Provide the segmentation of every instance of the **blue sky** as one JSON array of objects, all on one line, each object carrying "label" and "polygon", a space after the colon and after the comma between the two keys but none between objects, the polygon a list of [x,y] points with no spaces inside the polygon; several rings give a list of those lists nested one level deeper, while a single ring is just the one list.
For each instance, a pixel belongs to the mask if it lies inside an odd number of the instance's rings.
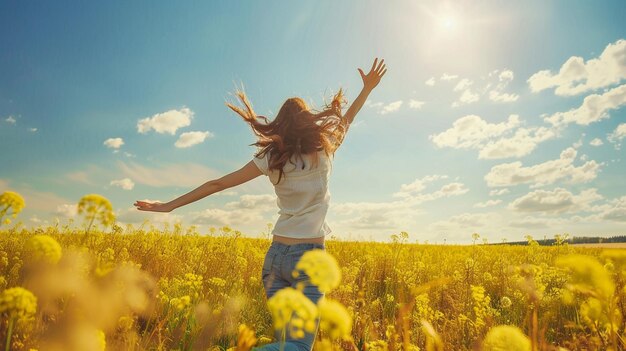
[{"label": "blue sky", "polygon": [[84,194],[99,193],[111,200],[120,222],[140,224],[145,219],[196,224],[202,233],[212,226],[228,225],[254,237],[277,219],[275,196],[267,178],[261,177],[166,214],[138,212],[131,204],[138,199],[168,201],[244,165],[252,158],[254,137],[249,127],[225,106],[236,86],[242,83],[257,113],[272,117],[286,98],[298,95],[319,109],[341,86],[351,103],[363,86],[356,68],[369,69],[374,57],[383,57],[389,70],[357,117],[335,159],[331,184],[331,206],[327,219],[334,235],[342,239],[387,240],[391,234],[407,230],[412,241],[469,242],[474,231],[491,241],[521,240],[527,233],[539,238],[556,234],[611,236],[626,233],[626,200],[624,152],[621,145],[626,135],[626,4],[622,2],[513,2],[479,1],[240,2],[232,1],[168,3],[144,2],[69,3],[61,2],[4,2],[0,4],[0,147],[0,191],[13,190],[23,195],[27,206],[18,218],[31,227],[75,217],[75,205]]}]

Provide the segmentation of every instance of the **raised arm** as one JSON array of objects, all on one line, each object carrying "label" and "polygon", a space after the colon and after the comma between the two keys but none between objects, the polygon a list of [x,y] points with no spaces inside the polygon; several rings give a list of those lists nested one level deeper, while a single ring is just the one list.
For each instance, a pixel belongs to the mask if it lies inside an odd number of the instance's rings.
[{"label": "raised arm", "polygon": [[364,104],[372,90],[376,87],[387,70],[383,58],[378,64],[378,58],[375,58],[374,62],[369,73],[366,76],[360,68],[357,68],[363,81],[363,87],[360,93],[348,109],[344,116],[350,125]]},{"label": "raised arm", "polygon": [[238,170],[233,172],[218,179],[208,181],[192,191],[166,203],[155,202],[137,201],[134,204],[138,210],[158,212],[170,212],[175,209],[196,201],[219,191],[242,184],[259,176],[263,173],[255,164],[251,161]]}]

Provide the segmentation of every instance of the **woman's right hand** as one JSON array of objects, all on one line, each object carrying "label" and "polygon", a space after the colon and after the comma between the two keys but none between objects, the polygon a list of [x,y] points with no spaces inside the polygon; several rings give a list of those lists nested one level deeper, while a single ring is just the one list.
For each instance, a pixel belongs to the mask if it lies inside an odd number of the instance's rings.
[{"label": "woman's right hand", "polygon": [[162,212],[170,212],[174,209],[168,204],[170,203],[163,203],[156,201],[155,202],[139,201],[139,200],[134,203],[134,206],[139,210],[143,211]]},{"label": "woman's right hand", "polygon": [[360,67],[358,70],[364,83],[364,89],[372,90],[376,87],[387,70],[384,64],[384,58],[378,64],[378,58],[375,58],[374,62],[369,73],[366,76]]}]

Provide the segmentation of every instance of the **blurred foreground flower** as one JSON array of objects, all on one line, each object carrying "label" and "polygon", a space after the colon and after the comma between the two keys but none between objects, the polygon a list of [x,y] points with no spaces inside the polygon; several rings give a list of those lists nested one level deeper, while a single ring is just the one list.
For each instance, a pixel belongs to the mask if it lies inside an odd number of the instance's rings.
[{"label": "blurred foreground flower", "polygon": [[[2,223],[6,224],[10,224],[11,220],[10,218],[6,218],[3,222],[2,219],[5,215],[10,215],[13,219],[17,217],[17,215],[25,206],[25,202],[21,195],[15,192],[11,191],[7,191],[0,195],[0,226]],[[8,212],[9,210],[13,211],[9,214]]]},{"label": "blurred foreground flower", "polygon": [[18,318],[26,318],[34,315],[36,311],[37,301],[36,297],[28,290],[21,287],[14,287],[3,291],[0,295],[0,314],[7,314],[9,319]]},{"label": "blurred foreground flower", "polygon": [[291,325],[294,337],[304,337],[304,332],[303,328],[308,332],[314,332],[315,328],[315,323],[311,323],[317,316],[317,309],[315,304],[299,290],[288,287],[280,290],[268,300],[268,307],[273,317],[275,330],[281,330],[287,327],[287,325],[291,320]]},{"label": "blurred foreground flower", "polygon": [[88,194],[81,198],[78,205],[78,214],[85,214],[86,218],[89,222],[87,233],[88,233],[95,219],[98,219],[101,224],[105,227],[114,223],[115,221],[115,217],[112,206],[108,199],[98,194]]},{"label": "blurred foreground flower", "polygon": [[611,297],[615,289],[615,285],[608,271],[594,258],[585,255],[576,254],[560,257],[556,260],[556,265],[567,268],[571,271],[573,288],[581,292],[595,295],[596,298],[605,299]]},{"label": "blurred foreground flower", "polygon": [[506,325],[500,325],[489,330],[483,342],[483,351],[531,351],[531,343],[529,339],[518,327]]},{"label": "blurred foreground flower", "polygon": [[298,270],[304,271],[310,278],[310,282],[318,287],[321,292],[326,293],[338,286],[341,280],[341,273],[336,259],[325,251],[318,249],[314,249],[306,252],[301,258],[295,268],[297,269],[292,273],[296,277],[299,275]]},{"label": "blurred foreground flower", "polygon": [[55,239],[48,235],[36,235],[31,237],[26,244],[26,249],[30,255],[30,257],[32,260],[55,264],[61,259],[62,253],[62,249],[58,242]]},{"label": "blurred foreground flower", "polygon": [[240,324],[238,328],[239,335],[238,333],[236,351],[247,351],[251,349],[257,342],[254,331],[248,327],[244,324]]},{"label": "blurred foreground flower", "polygon": [[352,326],[352,320],[346,308],[339,302],[323,297],[318,303],[320,319],[320,329],[328,333],[331,339],[349,339],[350,337]]},{"label": "blurred foreground flower", "polygon": [[36,313],[37,305],[37,299],[31,292],[21,287],[16,287],[7,289],[0,293],[0,316],[4,316],[8,317],[8,328],[6,336],[6,345],[5,349],[8,350],[11,344],[11,337],[16,320],[21,319],[25,320],[31,318]]}]

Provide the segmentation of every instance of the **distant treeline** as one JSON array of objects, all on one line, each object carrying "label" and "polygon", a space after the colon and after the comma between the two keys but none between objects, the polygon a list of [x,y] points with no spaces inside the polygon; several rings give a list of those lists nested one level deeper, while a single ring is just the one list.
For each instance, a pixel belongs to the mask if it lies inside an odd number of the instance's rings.
[{"label": "distant treeline", "polygon": [[[565,242],[569,244],[598,243],[622,243],[626,242],[626,236],[615,236],[611,237],[575,237],[564,239],[566,240],[561,239],[561,242]],[[540,239],[536,240],[532,239],[540,245],[545,246],[550,246],[555,245],[557,239]],[[530,243],[526,240],[526,241],[507,242],[501,243],[492,243],[496,245],[498,244],[517,245],[527,245]]]}]

